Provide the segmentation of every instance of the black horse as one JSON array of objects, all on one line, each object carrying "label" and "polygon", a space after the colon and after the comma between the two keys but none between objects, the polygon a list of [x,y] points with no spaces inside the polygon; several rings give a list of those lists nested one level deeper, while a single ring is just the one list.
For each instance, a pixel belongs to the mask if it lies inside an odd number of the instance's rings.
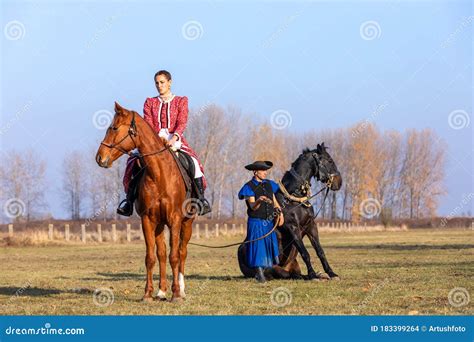
[{"label": "black horse", "polygon": [[[320,182],[325,183],[330,190],[337,191],[342,187],[342,178],[333,160],[322,143],[317,145],[315,150],[305,149],[302,153],[291,165],[291,169],[284,174],[281,182],[284,188],[279,190],[276,197],[282,208],[284,216],[285,223],[276,230],[279,246],[279,265],[265,271],[265,275],[270,278],[303,278],[299,265],[296,258],[299,252],[307,268],[308,274],[307,279],[338,279],[338,275],[331,269],[319,240],[318,230],[313,207],[308,201],[311,179],[314,178]],[[304,236],[308,237],[320,260],[326,274],[322,273],[316,273],[312,266],[309,254],[303,243]],[[239,266],[245,277],[255,277],[255,269],[246,266],[246,245],[241,245],[238,250]]]}]

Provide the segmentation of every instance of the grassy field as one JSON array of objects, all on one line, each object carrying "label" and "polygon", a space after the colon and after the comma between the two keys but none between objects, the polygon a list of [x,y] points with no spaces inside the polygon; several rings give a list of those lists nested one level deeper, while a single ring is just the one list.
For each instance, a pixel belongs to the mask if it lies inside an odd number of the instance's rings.
[{"label": "grassy field", "polygon": [[[472,302],[457,308],[449,303],[448,294],[454,288],[465,288],[472,296],[474,273],[474,230],[415,230],[406,232],[336,233],[321,233],[322,243],[332,267],[341,277],[341,281],[276,280],[263,284],[241,277],[236,257],[236,248],[213,250],[193,246],[189,249],[186,279],[187,299],[181,303],[160,302],[144,303],[140,301],[145,286],[144,243],[118,244],[65,245],[36,247],[1,247],[0,252],[0,313],[26,315],[40,314],[119,315],[165,314],[170,315],[288,314],[292,315],[343,314],[371,315],[376,314],[431,314],[452,315],[473,313]],[[114,301],[94,302],[93,291],[98,288],[109,288]],[[236,237],[221,238],[207,241],[216,245],[240,240]],[[313,263],[318,271],[322,269],[314,250],[310,249]]]}]

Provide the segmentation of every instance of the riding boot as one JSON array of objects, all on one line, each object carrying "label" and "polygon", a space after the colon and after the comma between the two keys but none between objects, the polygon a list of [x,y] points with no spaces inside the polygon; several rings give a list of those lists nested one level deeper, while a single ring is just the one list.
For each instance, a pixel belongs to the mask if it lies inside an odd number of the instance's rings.
[{"label": "riding boot", "polygon": [[257,267],[256,269],[256,273],[255,277],[257,281],[257,282],[261,283],[265,283],[266,281],[266,280],[263,269],[262,267]]},{"label": "riding boot", "polygon": [[135,197],[136,184],[138,183],[136,179],[136,175],[130,182],[126,196],[126,198],[120,203],[118,209],[117,207],[117,212],[119,215],[126,216],[131,216],[133,213],[133,205],[136,195]]},{"label": "riding boot", "polygon": [[201,212],[197,213],[201,216],[211,212],[211,207],[208,201],[205,199],[204,194],[204,189],[202,176],[198,178],[194,178],[194,182],[196,186],[198,199],[200,203],[199,207]]}]

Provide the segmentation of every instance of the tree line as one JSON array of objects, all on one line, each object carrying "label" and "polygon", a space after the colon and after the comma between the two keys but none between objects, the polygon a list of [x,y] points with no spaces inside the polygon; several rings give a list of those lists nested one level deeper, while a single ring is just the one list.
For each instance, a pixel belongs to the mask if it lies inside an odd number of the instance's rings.
[{"label": "tree line", "polygon": [[[312,149],[319,143],[324,142],[343,177],[343,186],[338,192],[331,192],[323,206],[320,214],[322,218],[358,221],[369,218],[418,218],[436,215],[440,197],[444,194],[445,158],[446,144],[430,129],[408,129],[403,132],[392,130],[381,131],[373,122],[365,121],[346,128],[314,130],[298,133],[288,127],[282,127],[259,116],[243,114],[239,108],[230,106],[224,108],[215,104],[209,104],[190,112],[185,136],[203,163],[208,184],[206,195],[213,208],[211,216],[215,219],[245,217],[245,204],[236,197],[240,187],[253,176],[243,166],[255,160],[270,160],[275,164],[268,177],[279,180],[306,146]],[[60,186],[54,190],[60,194],[63,207],[71,219],[118,219],[115,208],[124,196],[122,182],[125,167],[126,155],[117,161],[111,169],[98,168],[94,160],[98,145],[98,141],[87,150],[75,150],[64,156],[61,173],[62,177]],[[47,163],[36,155],[33,150],[23,151],[9,151],[0,169],[2,188],[0,195],[3,203],[3,219],[30,221],[47,216],[48,206],[45,197],[45,190],[49,187],[45,175]],[[314,206],[319,209],[323,196],[314,199]],[[313,192],[323,185],[314,183]]]}]

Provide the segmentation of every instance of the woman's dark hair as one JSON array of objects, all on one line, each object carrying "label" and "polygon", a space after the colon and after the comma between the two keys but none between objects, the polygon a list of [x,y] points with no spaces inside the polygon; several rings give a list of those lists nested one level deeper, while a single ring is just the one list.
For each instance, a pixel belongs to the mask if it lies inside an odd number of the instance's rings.
[{"label": "woman's dark hair", "polygon": [[167,79],[169,82],[172,78],[171,73],[165,70],[161,70],[157,72],[156,72],[154,76],[154,79],[156,79],[156,77],[160,75],[164,75]]}]

